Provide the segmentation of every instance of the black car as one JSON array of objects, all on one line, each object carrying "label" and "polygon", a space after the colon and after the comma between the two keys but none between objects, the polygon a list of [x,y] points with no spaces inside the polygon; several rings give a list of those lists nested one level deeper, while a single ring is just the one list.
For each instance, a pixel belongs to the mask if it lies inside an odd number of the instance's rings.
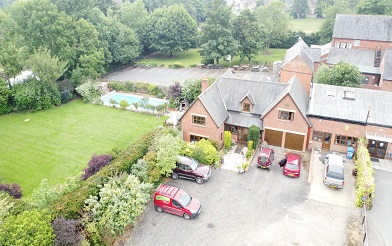
[{"label": "black car", "polygon": [[201,184],[209,179],[211,175],[211,169],[208,165],[200,164],[195,160],[189,157],[183,156],[179,156],[176,163],[176,167],[173,171],[172,175],[171,175],[173,179],[183,178],[186,179],[194,180],[199,184]]}]

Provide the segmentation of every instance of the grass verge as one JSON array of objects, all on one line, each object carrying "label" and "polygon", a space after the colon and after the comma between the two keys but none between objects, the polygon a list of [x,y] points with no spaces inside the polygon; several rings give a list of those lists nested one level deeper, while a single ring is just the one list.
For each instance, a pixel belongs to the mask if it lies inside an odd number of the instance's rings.
[{"label": "grass verge", "polygon": [[2,183],[8,183],[17,182],[22,188],[24,196],[29,195],[38,186],[42,179],[46,178],[51,185],[64,182],[66,178],[77,174],[83,170],[92,155],[106,153],[114,148],[123,149],[142,135],[161,125],[167,117],[162,117],[158,121],[154,115],[140,114],[132,112],[98,105],[86,104],[79,99],[59,107],[33,113],[22,113],[0,116],[0,138],[2,142],[0,149],[1,156],[0,161],[0,177]]},{"label": "grass verge", "polygon": [[310,18],[295,19],[291,19],[289,26],[290,30],[295,31],[301,31],[309,34],[310,33],[314,33],[320,30],[322,24],[324,20],[324,18],[314,18],[308,17]]}]

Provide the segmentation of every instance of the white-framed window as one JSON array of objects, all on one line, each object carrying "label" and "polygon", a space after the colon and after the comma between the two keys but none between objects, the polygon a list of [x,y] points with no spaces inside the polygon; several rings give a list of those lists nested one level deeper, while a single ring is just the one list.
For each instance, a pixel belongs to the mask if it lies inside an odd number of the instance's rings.
[{"label": "white-framed window", "polygon": [[294,121],[294,112],[288,111],[279,110],[279,112],[278,119],[292,121]]},{"label": "white-framed window", "polygon": [[352,49],[352,44],[351,43],[347,43],[346,49],[347,48],[348,49]]},{"label": "white-framed window", "polygon": [[335,43],[334,47],[337,48],[341,47],[340,46],[340,43],[339,42],[335,42]]},{"label": "white-framed window", "polygon": [[342,49],[346,48],[346,43],[341,43],[340,46],[340,48],[344,48]]},{"label": "white-framed window", "polygon": [[353,45],[354,46],[360,46],[360,40],[354,40]]}]

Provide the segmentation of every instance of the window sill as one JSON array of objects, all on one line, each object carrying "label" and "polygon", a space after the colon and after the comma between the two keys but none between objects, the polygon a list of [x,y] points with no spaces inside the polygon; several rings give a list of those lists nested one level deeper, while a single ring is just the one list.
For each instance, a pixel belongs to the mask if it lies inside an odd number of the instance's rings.
[{"label": "window sill", "polygon": [[284,122],[288,122],[289,123],[294,121],[282,119],[277,119],[280,121]]},{"label": "window sill", "polygon": [[192,126],[207,127],[204,125],[192,123]]}]

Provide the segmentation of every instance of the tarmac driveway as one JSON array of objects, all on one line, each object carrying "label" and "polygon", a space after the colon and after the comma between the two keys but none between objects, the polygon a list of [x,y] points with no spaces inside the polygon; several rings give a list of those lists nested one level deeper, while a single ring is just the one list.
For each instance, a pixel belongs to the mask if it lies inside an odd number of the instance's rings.
[{"label": "tarmac driveway", "polygon": [[133,231],[132,235],[127,235],[115,245],[344,245],[346,218],[353,212],[352,208],[330,205],[307,199],[310,187],[307,183],[308,173],[304,168],[299,179],[289,178],[282,175],[282,170],[276,163],[282,158],[277,156],[270,171],[258,169],[253,162],[248,173],[242,174],[233,171],[220,169],[214,170],[210,180],[202,185],[186,180],[173,180],[169,179],[168,183],[180,187],[199,200],[202,205],[202,211],[199,217],[193,220],[187,221],[180,217],[165,213],[161,214],[155,211],[152,200],[148,205],[139,223]]}]

